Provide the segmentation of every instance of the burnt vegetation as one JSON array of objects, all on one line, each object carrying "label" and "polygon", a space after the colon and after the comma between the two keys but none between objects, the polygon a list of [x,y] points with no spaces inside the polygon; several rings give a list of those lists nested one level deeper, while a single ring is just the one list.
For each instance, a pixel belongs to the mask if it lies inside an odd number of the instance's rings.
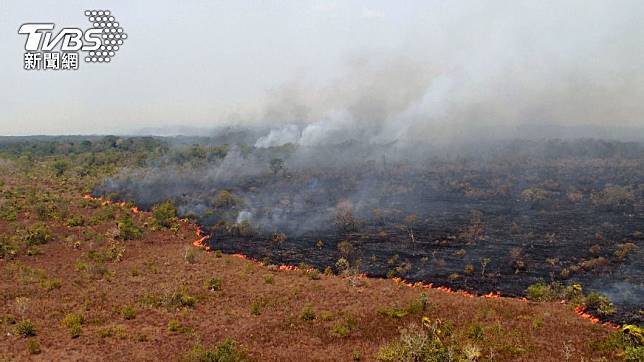
[{"label": "burnt vegetation", "polygon": [[183,138],[183,143],[161,148],[158,157],[149,158],[145,165],[130,168],[96,188],[96,194],[110,195],[116,200],[132,201],[146,209],[170,200],[180,216],[195,220],[210,234],[209,247],[226,252],[241,253],[270,263],[295,265],[304,262],[320,270],[342,273],[351,268],[374,277],[398,277],[411,281],[425,281],[480,293],[499,291],[505,295],[522,296],[530,285],[543,282],[580,283],[591,290],[607,294],[617,308],[601,318],[617,321],[641,321],[643,243],[644,239],[644,147],[637,143],[591,140],[563,141],[519,141],[445,148],[424,146],[372,145],[350,142],[332,146],[302,147],[290,144],[268,148],[223,144],[205,138],[192,145]]}]

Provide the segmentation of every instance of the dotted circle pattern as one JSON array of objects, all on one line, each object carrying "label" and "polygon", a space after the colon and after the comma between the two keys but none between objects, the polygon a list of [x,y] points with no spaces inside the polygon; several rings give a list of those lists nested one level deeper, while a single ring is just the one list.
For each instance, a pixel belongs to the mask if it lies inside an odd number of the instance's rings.
[{"label": "dotted circle pattern", "polygon": [[92,63],[101,63],[110,62],[115,55],[119,48],[124,42],[124,39],[127,39],[127,35],[119,23],[115,21],[115,17],[111,15],[111,12],[107,10],[86,10],[84,13],[93,27],[102,30],[101,38],[102,42],[98,49],[94,51],[89,51],[85,61]]}]

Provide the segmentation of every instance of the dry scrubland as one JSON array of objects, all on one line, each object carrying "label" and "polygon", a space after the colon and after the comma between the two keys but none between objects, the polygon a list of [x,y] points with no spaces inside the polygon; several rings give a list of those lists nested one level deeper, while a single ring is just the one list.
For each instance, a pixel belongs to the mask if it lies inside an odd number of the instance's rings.
[{"label": "dry scrubland", "polygon": [[577,316],[573,305],[556,302],[531,302],[514,299],[473,298],[432,289],[407,287],[392,280],[330,275],[306,270],[280,270],[276,266],[262,265],[234,256],[194,248],[196,226],[177,219],[171,207],[161,206],[150,212],[139,212],[130,205],[107,204],[81,197],[104,175],[114,172],[123,159],[134,159],[130,156],[97,163],[90,172],[79,171],[81,163],[49,157],[38,158],[18,157],[0,163],[0,186],[2,193],[0,208],[0,293],[2,300],[0,307],[0,360],[183,360],[196,361],[291,360],[478,361],[521,360],[531,361],[600,360],[638,359],[637,336],[610,329]]}]

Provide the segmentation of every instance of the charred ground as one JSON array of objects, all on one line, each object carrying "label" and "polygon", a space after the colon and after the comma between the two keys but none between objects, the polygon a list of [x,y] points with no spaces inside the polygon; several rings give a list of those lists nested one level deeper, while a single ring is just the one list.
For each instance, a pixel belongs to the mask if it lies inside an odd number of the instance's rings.
[{"label": "charred ground", "polygon": [[209,247],[231,253],[241,253],[269,263],[306,264],[340,273],[348,269],[379,277],[398,277],[482,293],[497,292],[520,297],[535,283],[583,284],[587,289],[607,294],[617,308],[607,305],[589,306],[603,320],[642,323],[644,214],[644,149],[642,144],[592,140],[566,141],[521,141],[451,147],[368,145],[352,142],[332,146],[302,147],[291,145],[267,148],[223,144],[201,140],[201,144],[177,146],[142,167],[128,169],[101,185],[95,192],[122,200],[132,200],[146,208],[170,198],[177,206],[181,215],[193,218],[210,233]]}]

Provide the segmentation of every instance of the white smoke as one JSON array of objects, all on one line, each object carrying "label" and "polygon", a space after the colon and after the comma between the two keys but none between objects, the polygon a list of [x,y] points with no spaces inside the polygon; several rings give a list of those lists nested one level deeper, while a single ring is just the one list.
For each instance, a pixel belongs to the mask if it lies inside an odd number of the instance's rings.
[{"label": "white smoke", "polygon": [[252,218],[252,213],[246,210],[242,210],[244,211],[240,211],[235,222],[239,224],[245,222],[250,222]]},{"label": "white smoke", "polygon": [[255,146],[267,147],[289,143],[312,145],[342,142],[354,138],[369,142],[424,142],[449,139],[524,136],[535,136],[521,131],[525,126],[548,124],[561,126],[644,127],[644,57],[640,50],[644,27],[637,14],[644,14],[644,2],[622,1],[618,6],[608,1],[527,2],[517,1],[465,6],[455,4],[426,17],[433,26],[415,31],[409,36],[413,41],[390,52],[360,52],[350,58],[343,70],[338,70],[335,79],[319,85],[300,80],[286,84],[281,90],[271,92],[265,100],[263,118],[277,124],[277,128],[260,139]]}]

